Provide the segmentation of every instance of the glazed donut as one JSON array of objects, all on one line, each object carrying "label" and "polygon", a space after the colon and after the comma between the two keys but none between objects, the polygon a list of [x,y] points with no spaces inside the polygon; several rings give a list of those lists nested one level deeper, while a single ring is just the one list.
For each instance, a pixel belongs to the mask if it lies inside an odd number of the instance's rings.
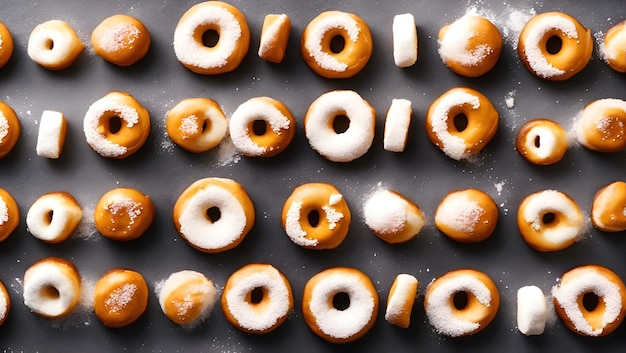
[{"label": "glazed donut", "polygon": [[417,29],[414,16],[409,13],[394,15],[392,27],[392,38],[394,62],[397,67],[410,67],[416,63],[418,56],[418,38]]},{"label": "glazed donut", "polygon": [[519,331],[526,336],[537,335],[543,334],[548,318],[549,313],[546,299],[541,289],[536,286],[525,286],[518,289],[517,294],[517,326]]},{"label": "glazed donut", "polygon": [[291,19],[285,14],[270,14],[265,16],[260,39],[260,43],[258,51],[258,55],[261,59],[275,63],[280,63],[284,58],[291,28]]},{"label": "glazed donut", "polygon": [[119,66],[129,66],[133,64],[144,57],[148,51],[151,43],[151,38],[147,29],[143,23],[137,19],[127,15],[121,14],[117,14],[103,20],[91,33],[91,44],[94,50],[95,54],[101,57],[105,60]]},{"label": "glazed donut", "polygon": [[516,137],[516,150],[522,157],[531,163],[537,165],[550,165],[556,163],[561,160],[569,147],[568,136],[567,132],[557,123],[551,120],[545,119],[535,119],[525,123],[520,129]]},{"label": "glazed donut", "polygon": [[385,150],[393,152],[403,152],[406,146],[411,119],[412,111],[412,102],[406,99],[393,99],[385,119],[384,133],[383,146]]},{"label": "glazed donut", "polygon": [[67,123],[63,113],[49,110],[45,110],[42,114],[39,125],[38,136],[36,147],[36,152],[38,156],[53,159],[57,159],[61,155],[67,132]]},{"label": "glazed donut", "polygon": [[0,21],[0,68],[4,67],[8,63],[13,53],[14,45],[12,36],[8,28]]},{"label": "glazed donut", "polygon": [[[353,76],[363,69],[371,57],[373,46],[371,34],[368,26],[361,18],[354,14],[340,11],[326,11],[321,13],[310,22],[304,29],[301,40],[301,53],[305,62],[314,72],[323,77],[330,78],[348,78]],[[342,42],[339,48],[335,48],[335,44],[338,39]]]},{"label": "glazed donut", "polygon": [[365,335],[373,326],[377,318],[379,301],[377,292],[369,277],[364,273],[357,269],[345,267],[334,267],[319,272],[306,282],[304,289],[302,303],[303,316],[307,325],[318,336],[332,343],[345,343],[353,341]]},{"label": "glazed donut", "polygon": [[555,190],[544,190],[526,196],[519,205],[517,216],[517,224],[521,235],[528,245],[537,250],[544,252],[561,250],[567,248],[582,236],[585,230],[585,221],[583,215],[576,202],[566,194]]},{"label": "glazed donut", "polygon": [[[350,162],[364,155],[370,148],[374,138],[376,113],[373,107],[356,92],[347,90],[337,90],[325,93],[316,99],[308,108],[304,121],[305,134],[312,148],[325,158],[335,162]],[[349,124],[345,131],[340,131],[342,118],[346,118]]]},{"label": "glazed donut", "polygon": [[0,280],[0,326],[4,323],[9,314],[11,307],[11,300],[9,295],[4,285]]},{"label": "glazed donut", "polygon": [[619,327],[626,314],[626,288],[619,276],[608,268],[596,265],[587,265],[574,268],[563,274],[559,282],[552,290],[556,312],[563,322],[571,331],[584,336],[604,336],[609,334]]},{"label": "glazed donut", "polygon": [[239,152],[248,157],[271,157],[276,155],[286,149],[292,141],[296,131],[296,122],[288,108],[282,103],[272,98],[266,97],[256,97],[248,100],[240,105],[232,115],[229,121],[229,130],[232,141]]},{"label": "glazed donut", "polygon": [[190,270],[185,270],[173,273],[157,288],[157,294],[160,306],[166,317],[175,323],[181,325],[192,326],[200,323],[210,316],[218,296],[216,288],[212,281],[202,274],[198,272]]},{"label": "glazed donut", "polygon": [[82,209],[74,197],[70,194],[66,192],[52,192],[41,195],[31,206],[26,217],[26,224],[29,232],[36,238],[48,243],[59,243],[64,241],[70,237],[77,229],[82,217]]},{"label": "glazed donut", "polygon": [[110,92],[102,98],[93,103],[85,114],[84,123],[84,131],[87,142],[91,148],[103,157],[119,159],[128,157],[138,151],[145,142],[150,132],[150,118],[147,110],[133,97],[129,94],[124,92]]},{"label": "glazed donut", "polygon": [[52,70],[62,70],[72,65],[83,51],[85,47],[70,25],[63,21],[57,20],[51,20],[36,26],[32,31],[29,38],[27,51],[29,56],[34,62],[47,69]]},{"label": "glazed donut", "polygon": [[626,21],[622,21],[608,29],[605,35],[601,48],[602,56],[609,66],[614,70],[621,73],[626,73]]},{"label": "glazed donut", "polygon": [[578,141],[585,147],[593,151],[609,153],[618,152],[626,148],[626,100],[608,98],[596,100],[587,105],[578,117],[574,127]]},{"label": "glazed donut", "polygon": [[221,299],[221,305],[226,318],[233,326],[244,332],[261,334],[270,332],[282,324],[294,307],[294,300],[290,284],[284,274],[270,264],[255,264],[247,265],[234,272],[227,280]]},{"label": "glazed donut", "polygon": [[[238,67],[248,52],[250,41],[250,31],[244,14],[232,5],[219,1],[205,1],[197,4],[188,9],[179,20],[174,33],[174,51],[180,63],[188,69],[195,73],[209,75],[224,73],[232,71]],[[205,43],[205,36],[216,32],[218,38],[215,44]]]},{"label": "glazed donut", "polygon": [[107,327],[116,328],[127,326],[135,321],[146,311],[149,291],[146,282],[141,274],[132,270],[119,268],[115,268],[106,272],[96,283],[93,306],[95,314],[100,321]]},{"label": "glazed donut", "polygon": [[323,183],[307,183],[296,187],[284,203],[281,217],[282,225],[287,235],[295,244],[305,248],[318,250],[335,248],[341,244],[347,235],[351,219],[351,213],[343,196],[334,185]]},{"label": "glazed donut", "polygon": [[[591,57],[593,49],[593,41],[590,31],[574,18],[562,12],[549,12],[537,15],[527,22],[520,33],[517,51],[521,61],[529,71],[538,77],[554,81],[566,80],[584,69]],[[555,41],[554,48],[552,41]]]},{"label": "glazed donut", "polygon": [[449,90],[436,99],[429,107],[425,120],[425,128],[427,136],[431,142],[449,157],[455,160],[465,159],[481,151],[491,140],[497,131],[499,120],[499,114],[486,96],[472,89],[463,87],[457,87]]},{"label": "glazed donut", "polygon": [[181,236],[191,246],[200,251],[211,253],[217,253],[232,249],[241,243],[254,224],[255,218],[254,206],[243,186],[231,179],[219,178],[204,178],[194,182],[181,193],[174,206],[172,215],[175,228]]},{"label": "glazed donut", "polygon": [[207,98],[188,98],[181,101],[167,113],[166,122],[166,131],[169,137],[179,146],[190,152],[197,153],[205,152],[217,146],[224,138],[227,132],[228,124],[226,117],[218,104],[214,100]]},{"label": "glazed donut", "polygon": [[16,144],[20,136],[21,128],[18,118],[13,109],[5,103],[0,101],[0,158],[5,157],[13,148]]},{"label": "glazed donut", "polygon": [[622,181],[615,181],[603,187],[595,194],[592,206],[591,215],[591,219],[594,226],[601,231],[610,232],[618,232],[626,230],[626,182]]},{"label": "glazed donut", "polygon": [[9,192],[1,188],[0,189],[0,242],[1,242],[8,238],[17,227],[19,224],[20,218],[19,207],[15,200]]},{"label": "glazed donut", "polygon": [[150,226],[153,220],[155,212],[155,207],[150,197],[133,188],[115,188],[105,193],[100,199],[96,205],[94,213],[94,221],[96,229],[104,236],[112,240],[127,241],[136,239],[143,235]]},{"label": "glazed donut", "polygon": [[53,257],[48,257],[39,260],[29,267],[25,273],[23,283],[23,294],[24,304],[35,313],[41,316],[49,318],[59,318],[64,317],[71,313],[79,303],[81,296],[81,278],[77,269],[72,263],[64,259]]},{"label": "glazed donut", "polygon": [[483,191],[472,188],[467,189],[457,190],[449,193],[441,200],[436,210],[434,221],[437,229],[452,239],[461,242],[469,243],[482,241],[488,238],[495,230],[499,216],[498,207],[491,197]]},{"label": "glazed donut", "polygon": [[499,58],[502,48],[503,40],[499,30],[494,24],[485,18],[472,13],[468,13],[451,24],[443,26],[438,32],[439,53],[440,57],[444,64],[457,74],[467,77],[478,77],[483,75],[490,71],[496,64]]},{"label": "glazed donut", "polygon": [[414,239],[419,233],[425,223],[423,214],[419,207],[409,199],[397,192],[392,190],[378,190],[370,196],[364,204],[363,211],[366,225],[380,238],[390,244],[401,243]]},{"label": "glazed donut", "polygon": [[398,274],[395,278],[389,293],[385,315],[385,320],[391,324],[404,328],[408,328],[410,324],[410,319],[413,306],[417,296],[418,285],[418,281],[414,276],[407,274]]},{"label": "glazed donut", "polygon": [[426,314],[430,323],[438,333],[452,337],[458,337],[472,335],[484,329],[493,320],[497,313],[500,301],[499,293],[493,281],[484,273],[471,269],[459,269],[447,273],[435,279],[427,288],[424,300]]}]

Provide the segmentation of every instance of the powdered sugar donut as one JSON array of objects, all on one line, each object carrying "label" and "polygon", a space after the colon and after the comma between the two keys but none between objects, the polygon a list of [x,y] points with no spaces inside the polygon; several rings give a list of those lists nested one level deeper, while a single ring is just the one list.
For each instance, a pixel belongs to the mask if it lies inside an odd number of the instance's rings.
[{"label": "powdered sugar donut", "polygon": [[405,150],[412,113],[412,102],[406,99],[393,99],[390,107],[386,115],[385,121],[384,132],[383,146],[385,150],[395,152],[401,152]]},{"label": "powdered sugar donut", "polygon": [[270,14],[265,16],[260,39],[260,43],[258,51],[258,55],[261,59],[275,63],[280,63],[284,58],[291,28],[291,19],[285,14]]},{"label": "powdered sugar donut", "polygon": [[82,217],[82,209],[74,197],[70,194],[66,192],[51,192],[40,196],[31,206],[26,217],[26,224],[30,233],[36,238],[48,243],[59,243],[67,239],[74,233],[78,226]]},{"label": "powdered sugar donut", "polygon": [[414,276],[407,274],[398,274],[395,278],[389,293],[387,303],[385,315],[385,320],[391,324],[404,328],[409,328],[411,314],[415,300],[416,300],[418,287],[418,281]]},{"label": "powdered sugar donut", "polygon": [[615,181],[603,187],[595,194],[592,206],[591,215],[591,219],[594,226],[598,229],[607,232],[618,232],[626,230],[626,182],[622,181]]},{"label": "powdered sugar donut", "polygon": [[227,132],[228,124],[226,117],[217,102],[208,98],[189,98],[183,100],[178,103],[167,113],[166,122],[166,130],[169,137],[179,146],[193,153],[199,153],[207,151],[217,146],[224,138]]},{"label": "powdered sugar donut", "polygon": [[148,297],[149,292],[146,282],[141,274],[129,269],[115,268],[108,271],[96,282],[93,306],[96,317],[107,327],[116,328],[127,326],[136,321],[145,311],[147,307]]},{"label": "powdered sugar donut", "polygon": [[593,151],[609,153],[618,152],[626,148],[626,101],[619,99],[607,98],[593,101],[585,107],[581,114],[578,116],[574,127],[578,141],[585,147]]},{"label": "powdered sugar donut", "polygon": [[543,334],[548,318],[549,313],[546,299],[541,289],[536,286],[525,286],[518,289],[517,294],[517,326],[519,331],[523,334],[528,336],[535,335],[539,335]]},{"label": "powdered sugar donut", "polygon": [[556,163],[561,160],[569,147],[569,143],[567,133],[559,124],[551,120],[545,119],[536,119],[526,122],[520,129],[516,137],[516,150],[521,156],[530,162],[537,165],[550,165]]},{"label": "powdered sugar donut", "polygon": [[94,222],[97,230],[104,236],[110,239],[121,241],[135,240],[145,233],[151,224],[154,218],[155,208],[149,196],[133,188],[116,188],[104,193],[96,205],[94,212]]},{"label": "powdered sugar donut", "polygon": [[91,32],[91,43],[95,53],[107,61],[119,66],[130,66],[145,56],[149,49],[151,42],[150,34],[144,24],[136,18],[122,14],[116,14],[105,19]]},{"label": "powdered sugar donut", "polygon": [[379,190],[370,196],[363,206],[363,211],[366,225],[380,238],[391,244],[406,242],[416,237],[424,225],[425,221],[423,214],[418,206],[410,200],[397,192],[392,190]]},{"label": "powdered sugar donut", "polygon": [[18,118],[13,109],[5,103],[0,101],[0,158],[5,157],[15,146],[20,136],[21,128]]},{"label": "powdered sugar donut", "polygon": [[29,37],[27,50],[30,58],[39,65],[50,70],[62,70],[72,65],[83,51],[85,47],[70,25],[63,21],[57,20],[51,20],[38,25],[34,28]]},{"label": "powdered sugar donut", "polygon": [[60,318],[66,316],[71,313],[80,301],[81,293],[81,278],[77,269],[72,263],[64,259],[53,257],[49,257],[38,260],[25,271],[23,283],[24,287],[23,298],[26,306],[38,315],[49,318]]},{"label": "powdered sugar donut", "polygon": [[0,242],[1,242],[8,238],[17,227],[19,224],[20,216],[19,211],[19,207],[15,200],[9,192],[1,188],[0,189]]},{"label": "powdered sugar donut", "polygon": [[0,326],[4,323],[8,316],[11,308],[11,300],[9,295],[4,285],[0,280]]},{"label": "powdered sugar donut", "polygon": [[4,67],[10,59],[13,53],[14,46],[13,39],[11,33],[4,23],[0,22],[0,68]]},{"label": "powdered sugar donut", "polygon": [[394,62],[397,67],[410,67],[416,63],[418,56],[418,40],[417,29],[413,15],[409,13],[394,15],[392,27],[393,53]]},{"label": "powdered sugar donut", "polygon": [[212,313],[218,294],[215,286],[213,282],[203,274],[196,271],[188,270],[183,270],[171,274],[157,290],[157,294],[160,306],[166,317],[175,323],[182,325],[194,325],[200,323]]},{"label": "powdered sugar donut", "polygon": [[435,224],[438,230],[454,240],[461,242],[479,242],[488,238],[495,230],[499,218],[497,205],[489,195],[481,190],[470,188],[471,189],[458,190],[451,192],[444,197],[439,204],[436,210],[435,217]]},{"label": "powdered sugar donut", "polygon": [[602,43],[601,48],[602,56],[609,66],[614,70],[621,73],[626,73],[626,21],[622,21],[607,30]]}]

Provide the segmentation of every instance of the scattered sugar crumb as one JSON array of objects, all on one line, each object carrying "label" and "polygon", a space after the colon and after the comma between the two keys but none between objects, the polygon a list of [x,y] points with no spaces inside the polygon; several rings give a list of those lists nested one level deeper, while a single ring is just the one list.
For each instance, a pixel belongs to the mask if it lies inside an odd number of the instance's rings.
[{"label": "scattered sugar crumb", "polygon": [[507,108],[511,109],[514,108],[515,104],[515,102],[516,90],[511,90],[513,91],[508,92],[505,97],[505,103],[507,107]]},{"label": "scattered sugar crumb", "polygon": [[238,163],[241,159],[241,155],[238,153],[237,149],[230,138],[231,137],[227,137],[218,145],[217,150],[217,165],[221,166],[225,166]]}]

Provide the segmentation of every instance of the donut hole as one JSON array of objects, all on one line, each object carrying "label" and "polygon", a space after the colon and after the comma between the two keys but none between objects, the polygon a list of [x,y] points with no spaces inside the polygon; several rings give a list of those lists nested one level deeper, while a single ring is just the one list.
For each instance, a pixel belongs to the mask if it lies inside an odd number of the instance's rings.
[{"label": "donut hole", "polygon": [[211,122],[210,119],[205,119],[202,121],[201,130],[203,132],[210,130],[211,126]]},{"label": "donut hole", "polygon": [[261,287],[256,287],[250,292],[250,296],[249,301],[252,304],[258,304],[262,302],[265,294],[263,288]]},{"label": "donut hole", "polygon": [[51,39],[47,39],[44,44],[45,49],[50,50],[52,50],[54,47],[54,41]]},{"label": "donut hole", "polygon": [[467,292],[463,291],[459,291],[454,294],[452,302],[456,310],[462,310],[466,308],[468,304],[468,296]]},{"label": "donut hole", "polygon": [[344,37],[340,35],[336,35],[331,38],[329,47],[331,52],[335,54],[337,54],[343,51],[345,47],[345,42],[346,44]]},{"label": "donut hole", "polygon": [[214,223],[220,220],[221,216],[221,212],[219,208],[214,206],[207,209],[206,214],[208,220],[212,223]]},{"label": "donut hole", "polygon": [[114,115],[109,118],[108,123],[108,129],[110,133],[115,134],[119,132],[121,130],[122,126],[122,120],[119,116],[115,115]]},{"label": "donut hole", "polygon": [[332,123],[333,129],[335,133],[340,134],[344,133],[349,129],[350,125],[350,120],[347,116],[343,115],[339,115],[334,118]]},{"label": "donut hole", "polygon": [[546,212],[542,217],[542,223],[546,225],[548,225],[554,223],[556,219],[556,215],[555,214],[551,212]]},{"label": "donut hole", "polygon": [[219,32],[217,30],[213,29],[208,29],[202,33],[202,44],[207,47],[211,48],[215,47],[218,43],[220,38]]},{"label": "donut hole", "polygon": [[583,294],[582,299],[582,305],[584,309],[590,312],[594,311],[598,306],[599,304],[599,298],[595,293],[591,292],[588,292]]},{"label": "donut hole", "polygon": [[563,43],[562,39],[558,36],[554,35],[549,38],[546,42],[546,50],[549,54],[554,55],[560,52],[562,48]]},{"label": "donut hole", "polygon": [[312,210],[312,211],[308,213],[307,217],[309,225],[314,228],[318,226],[320,221],[320,214],[318,210]]},{"label": "donut hole", "polygon": [[52,300],[57,299],[60,297],[60,293],[58,289],[55,287],[51,285],[46,285],[41,289],[41,293],[40,293],[43,298]]},{"label": "donut hole", "polygon": [[332,304],[335,309],[341,311],[343,311],[349,308],[350,304],[350,297],[347,293],[343,292],[339,292],[334,295],[332,299]]},{"label": "donut hole", "polygon": [[453,121],[454,126],[457,131],[460,132],[464,131],[467,128],[468,124],[468,119],[466,115],[462,113],[461,113],[454,116]]},{"label": "donut hole", "polygon": [[536,136],[535,137],[533,141],[534,145],[536,148],[540,148],[541,145],[540,140],[540,136],[538,135]]},{"label": "donut hole", "polygon": [[263,120],[255,120],[252,124],[252,132],[257,136],[262,136],[266,134],[268,126],[267,127],[267,122]]},{"label": "donut hole", "polygon": [[49,210],[48,212],[44,214],[44,220],[45,224],[51,224],[53,220],[54,212],[53,210]]}]

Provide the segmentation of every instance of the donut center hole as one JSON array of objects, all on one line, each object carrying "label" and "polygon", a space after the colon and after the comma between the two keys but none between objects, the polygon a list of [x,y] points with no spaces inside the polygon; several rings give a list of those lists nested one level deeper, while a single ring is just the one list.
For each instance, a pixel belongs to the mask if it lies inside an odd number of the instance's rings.
[{"label": "donut center hole", "polygon": [[221,217],[221,212],[219,208],[217,207],[211,207],[207,209],[206,213],[208,220],[212,223],[218,222]]},{"label": "donut center hole", "polygon": [[534,145],[536,148],[540,148],[540,137],[538,134],[534,139]]},{"label": "donut center hole", "polygon": [[204,119],[201,126],[201,131],[204,132],[210,129],[211,127],[211,123],[209,119]]},{"label": "donut center hole", "polygon": [[46,49],[48,50],[52,50],[54,47],[54,41],[52,39],[48,39],[47,41],[46,39],[45,45],[44,43]]},{"label": "donut center hole", "polygon": [[122,119],[118,116],[111,116],[113,117],[109,118],[108,125],[110,133],[115,134],[119,132],[121,130],[122,126]]},{"label": "donut center hole", "polygon": [[319,225],[320,219],[320,215],[319,211],[315,210],[313,210],[307,215],[309,225],[312,227],[316,227]]},{"label": "donut center hole", "polygon": [[336,294],[335,294],[332,299],[332,304],[335,309],[341,311],[343,311],[349,308],[350,304],[350,298],[348,294],[344,292],[340,292]]},{"label": "donut center hole", "polygon": [[468,304],[468,297],[467,292],[463,291],[460,291],[455,293],[453,299],[453,303],[454,307],[458,310],[462,310],[466,308]]},{"label": "donut center hole", "polygon": [[585,309],[586,310],[590,312],[595,310],[597,307],[599,303],[599,298],[596,294],[592,292],[589,292],[584,294],[582,300],[582,304]]},{"label": "donut center hole", "polygon": [[209,29],[202,34],[202,41],[203,45],[209,48],[212,48],[216,46],[219,40],[220,37],[219,32],[213,29]]},{"label": "donut center hole", "polygon": [[350,120],[347,116],[343,115],[337,115],[333,120],[333,129],[337,134],[341,134],[347,131],[350,125]]},{"label": "donut center hole", "polygon": [[44,286],[41,291],[41,295],[43,298],[50,299],[58,299],[60,296],[58,289],[50,285],[46,286]]},{"label": "donut center hole", "polygon": [[562,45],[563,43],[561,38],[557,36],[552,36],[547,40],[546,45],[546,50],[548,53],[553,55],[558,53],[561,51]]},{"label": "donut center hole", "polygon": [[262,287],[255,287],[250,293],[250,303],[253,304],[258,304],[262,301],[264,296],[264,292]]},{"label": "donut center hole", "polygon": [[262,136],[266,134],[267,130],[267,123],[263,120],[255,120],[252,125],[252,129],[253,133],[257,136]]},{"label": "donut center hole", "polygon": [[335,54],[337,54],[343,51],[345,47],[345,41],[344,37],[340,35],[336,35],[331,39],[330,46],[330,51]]},{"label": "donut center hole", "polygon": [[461,114],[456,115],[453,120],[454,126],[457,131],[460,132],[464,131],[467,128],[468,124],[468,119],[466,115],[461,113]]},{"label": "donut center hole", "polygon": [[49,225],[50,224],[52,223],[53,217],[54,216],[54,212],[53,210],[49,210],[44,216],[44,222]]},{"label": "donut center hole", "polygon": [[542,222],[545,224],[550,224],[554,222],[556,217],[554,213],[548,212],[542,216]]}]

